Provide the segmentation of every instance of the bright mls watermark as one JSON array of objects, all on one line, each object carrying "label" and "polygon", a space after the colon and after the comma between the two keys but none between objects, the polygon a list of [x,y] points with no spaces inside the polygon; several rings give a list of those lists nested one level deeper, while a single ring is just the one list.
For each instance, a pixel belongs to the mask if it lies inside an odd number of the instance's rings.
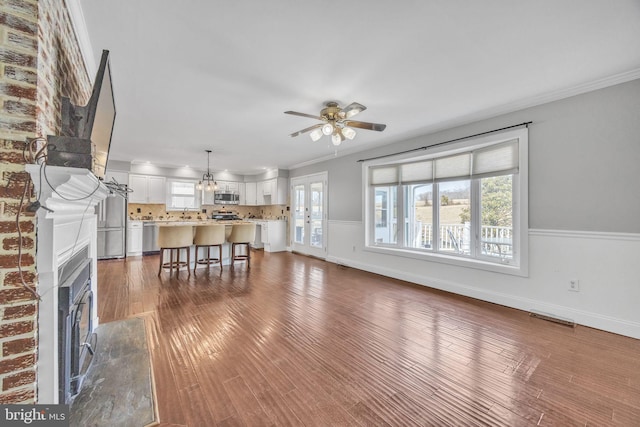
[{"label": "bright mls watermark", "polygon": [[13,405],[0,405],[0,425],[4,427],[19,426],[23,426],[27,425],[31,426],[62,427],[69,427],[69,405],[44,405],[40,404],[34,405],[27,405],[15,404]]}]

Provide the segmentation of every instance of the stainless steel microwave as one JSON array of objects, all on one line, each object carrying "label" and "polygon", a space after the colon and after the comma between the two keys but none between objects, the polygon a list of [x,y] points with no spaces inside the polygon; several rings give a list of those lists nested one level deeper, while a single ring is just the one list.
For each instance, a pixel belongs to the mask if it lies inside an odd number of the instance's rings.
[{"label": "stainless steel microwave", "polygon": [[218,205],[229,204],[239,204],[239,193],[220,191],[214,191],[214,204]]}]

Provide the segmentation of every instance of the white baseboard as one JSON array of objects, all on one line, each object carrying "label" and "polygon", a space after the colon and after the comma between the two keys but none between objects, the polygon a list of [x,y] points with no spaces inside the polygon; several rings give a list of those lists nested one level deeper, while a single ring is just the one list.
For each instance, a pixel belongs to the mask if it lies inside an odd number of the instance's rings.
[{"label": "white baseboard", "polygon": [[[631,278],[640,275],[639,263],[632,263],[633,253],[637,254],[640,243],[640,233],[612,233],[557,230],[530,230],[530,260],[532,267],[530,277],[509,279],[510,286],[504,286],[505,280],[491,273],[475,275],[472,283],[469,278],[468,269],[461,267],[438,271],[437,264],[417,261],[407,261],[399,265],[397,257],[378,256],[374,259],[358,253],[331,247],[331,238],[327,261],[453,293],[518,309],[528,312],[533,310],[572,320],[578,324],[640,339],[640,317],[633,308],[634,301],[639,300],[640,291]],[[362,233],[362,222],[330,222],[337,234],[335,240],[357,241]],[[579,293],[568,292],[565,283],[567,276],[581,279],[581,289]],[[605,265],[596,270],[597,259]],[[514,292],[502,292],[511,288]],[[604,256],[599,251],[610,254]]]}]

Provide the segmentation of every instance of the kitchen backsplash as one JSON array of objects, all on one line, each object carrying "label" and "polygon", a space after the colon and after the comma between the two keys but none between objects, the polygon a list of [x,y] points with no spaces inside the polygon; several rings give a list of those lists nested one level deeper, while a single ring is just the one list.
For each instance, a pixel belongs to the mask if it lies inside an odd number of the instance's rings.
[{"label": "kitchen backsplash", "polygon": [[[247,206],[229,205],[203,205],[202,208],[206,210],[206,215],[210,217],[212,213],[221,210],[231,211],[244,218],[252,217],[266,219],[288,219],[289,213],[286,205]],[[165,211],[165,204],[144,204],[130,203],[128,206],[128,213],[131,218],[136,219],[175,219],[181,217],[183,213],[182,211]],[[199,216],[204,216],[204,213],[188,212],[185,215],[191,216],[195,219]]]},{"label": "kitchen backsplash", "polygon": [[[227,210],[231,210],[235,212],[241,217],[246,218],[253,217],[267,219],[288,219],[289,215],[289,212],[286,205],[268,205],[264,206],[238,206],[225,208]],[[209,212],[219,210],[220,206],[205,206],[212,209],[207,211]]]}]

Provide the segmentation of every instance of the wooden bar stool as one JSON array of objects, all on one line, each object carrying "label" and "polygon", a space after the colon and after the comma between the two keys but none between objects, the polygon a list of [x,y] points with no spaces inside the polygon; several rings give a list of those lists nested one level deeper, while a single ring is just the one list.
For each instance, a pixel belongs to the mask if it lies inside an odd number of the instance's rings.
[{"label": "wooden bar stool", "polygon": [[[174,267],[178,274],[181,267],[186,267],[190,276],[190,247],[193,243],[193,227],[189,225],[172,226],[172,225],[159,226],[157,242],[160,249],[160,256],[158,276],[160,276],[163,268],[169,268],[170,274],[172,274]],[[187,256],[186,262],[181,260],[180,254],[182,249],[186,250]],[[169,249],[169,262],[164,262],[164,251]]]},{"label": "wooden bar stool", "polygon": [[[207,264],[205,265],[209,266],[212,264],[219,264],[222,271],[222,261],[223,257],[222,246],[225,242],[225,224],[211,224],[209,225],[201,225],[195,226],[195,234],[193,240],[195,247],[195,251],[196,261],[194,265],[194,275],[197,265]],[[198,252],[199,248],[206,248],[206,257],[198,259]],[[218,257],[212,258],[210,251],[212,247],[218,247]]]},{"label": "wooden bar stool", "polygon": [[[255,239],[256,223],[245,223],[243,224],[233,224],[231,232],[227,241],[231,243],[231,266],[233,267],[235,261],[247,261],[247,268],[250,268],[250,244],[254,242]],[[238,246],[246,248],[242,253],[236,253],[236,247]]]}]

